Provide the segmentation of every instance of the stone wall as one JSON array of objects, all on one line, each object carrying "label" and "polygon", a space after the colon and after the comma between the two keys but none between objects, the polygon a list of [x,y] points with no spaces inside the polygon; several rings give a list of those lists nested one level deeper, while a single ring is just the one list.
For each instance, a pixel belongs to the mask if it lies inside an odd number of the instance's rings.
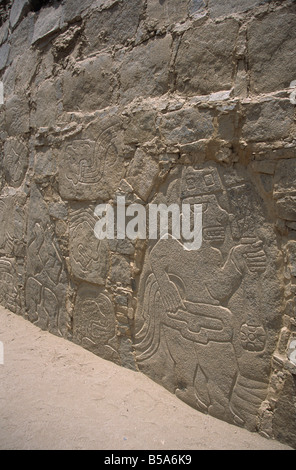
[{"label": "stone wall", "polygon": [[[295,1],[233,0],[66,0],[62,2],[35,2],[16,0],[1,11],[0,46],[0,77],[4,90],[4,104],[0,105],[0,148],[1,154],[0,193],[0,303],[43,329],[77,342],[99,356],[135,370],[140,370],[198,410],[296,447],[296,330],[295,307],[296,266],[296,160],[295,143],[296,63],[295,59],[296,9]],[[98,240],[94,235],[96,205],[105,202],[115,205],[120,194],[129,203],[203,204],[203,244],[199,250],[185,251],[180,240]]]}]

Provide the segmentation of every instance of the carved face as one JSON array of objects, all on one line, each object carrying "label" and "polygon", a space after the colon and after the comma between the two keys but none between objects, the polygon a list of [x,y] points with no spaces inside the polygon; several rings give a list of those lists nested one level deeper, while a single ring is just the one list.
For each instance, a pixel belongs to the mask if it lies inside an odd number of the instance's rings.
[{"label": "carved face", "polygon": [[225,238],[225,230],[229,220],[229,217],[226,211],[221,208],[219,204],[215,195],[208,195],[204,196],[200,196],[193,198],[184,199],[183,201],[184,203],[197,204],[202,204],[203,224],[203,240],[215,245],[224,243]]},{"label": "carved face", "polygon": [[215,196],[214,195],[206,197],[204,202],[202,202],[203,206],[203,239],[211,243],[223,243],[225,238],[225,231],[227,223],[229,218],[227,212],[221,208]]}]

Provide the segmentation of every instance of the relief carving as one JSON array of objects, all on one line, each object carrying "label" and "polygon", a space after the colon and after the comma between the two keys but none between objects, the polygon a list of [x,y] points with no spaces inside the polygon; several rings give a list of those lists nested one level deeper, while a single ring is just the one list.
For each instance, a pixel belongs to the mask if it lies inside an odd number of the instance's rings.
[{"label": "relief carving", "polygon": [[33,185],[30,197],[28,227],[28,240],[26,273],[27,275],[25,289],[26,307],[29,319],[43,329],[47,329],[56,334],[65,334],[68,329],[68,318],[66,310],[66,300],[67,280],[64,262],[61,255],[50,219],[47,206],[38,188]]},{"label": "relief carving", "polygon": [[88,205],[84,205],[73,208],[70,212],[70,241],[69,245],[70,263],[72,274],[78,279],[102,285],[105,283],[107,275],[109,259],[108,244],[108,240],[98,240],[94,235],[94,228],[97,220],[94,216],[94,209]]},{"label": "relief carving", "polygon": [[[203,204],[203,243],[199,250],[185,251],[182,242],[172,238],[158,241],[149,249],[140,282],[139,303],[137,314],[136,351],[140,368],[175,392],[181,398],[192,406],[228,421],[254,429],[258,410],[267,393],[268,373],[261,374],[261,368],[269,369],[264,354],[268,338],[261,316],[261,291],[263,287],[261,277],[266,271],[267,260],[263,241],[255,230],[254,213],[257,209],[248,198],[249,192],[239,174],[230,179],[223,179],[223,171],[212,165],[206,165],[202,168],[184,168],[182,176],[178,201]],[[243,296],[244,304],[231,308],[232,300],[239,294]],[[253,370],[249,372],[246,358],[250,354],[256,357],[248,362],[253,364]],[[153,368],[157,362],[165,364],[158,372]],[[240,396],[244,396],[244,403],[237,404]],[[177,187],[174,181],[170,187]]]},{"label": "relief carving", "polygon": [[16,196],[8,196],[0,198],[0,252],[9,257],[16,255],[23,255],[22,250],[22,246],[24,245],[25,225],[25,204],[20,194],[20,199]]},{"label": "relief carving", "polygon": [[86,284],[82,284],[78,290],[74,313],[74,323],[73,327],[74,335],[74,340],[87,349],[104,358],[119,363],[119,358],[117,349],[118,347],[116,334],[115,315],[114,308],[111,300],[106,290]]},{"label": "relief carving", "polygon": [[88,139],[79,139],[65,145],[59,157],[59,182],[61,194],[67,199],[80,200],[93,200],[99,197],[108,197],[110,191],[118,185],[121,179],[123,172],[121,157],[120,146],[118,137],[120,130],[119,125],[114,125],[100,132],[99,136],[96,140]]},{"label": "relief carving", "polygon": [[14,264],[14,259],[2,258],[0,260],[0,281],[1,285],[0,294],[0,304],[12,311],[15,312],[17,311],[19,304],[19,295],[17,285],[17,275]]},{"label": "relief carving", "polygon": [[3,163],[4,171],[5,178],[8,184],[13,187],[18,187],[22,184],[28,165],[28,150],[25,144],[19,139],[15,138],[11,138],[6,141],[4,147],[4,159]]}]

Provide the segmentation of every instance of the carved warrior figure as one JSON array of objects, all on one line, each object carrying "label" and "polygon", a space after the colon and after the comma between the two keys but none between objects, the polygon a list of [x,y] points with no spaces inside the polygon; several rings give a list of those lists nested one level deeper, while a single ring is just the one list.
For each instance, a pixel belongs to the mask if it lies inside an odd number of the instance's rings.
[{"label": "carved warrior figure", "polygon": [[[253,428],[259,406],[265,398],[268,381],[244,376],[244,370],[240,369],[239,353],[234,338],[234,326],[237,322],[228,306],[229,301],[241,284],[250,275],[258,276],[265,270],[266,258],[262,242],[250,229],[248,219],[251,213],[250,204],[240,207],[240,216],[236,213],[234,226],[229,223],[230,217],[219,201],[225,199],[226,193],[216,167],[183,170],[179,202],[203,204],[203,243],[201,249],[196,251],[185,251],[181,242],[172,238],[158,241],[150,251],[141,279],[139,297],[144,299],[137,312],[138,330],[136,337],[137,358],[142,368],[151,376],[151,369],[162,361],[166,362],[165,370],[171,369],[176,394],[187,403],[203,411],[228,421],[243,424],[248,420],[247,427]],[[265,343],[265,332],[255,312],[246,312],[246,320],[241,327],[239,348],[250,354],[254,351],[263,351]],[[172,389],[169,378],[152,373],[157,380]],[[241,182],[232,191],[240,192]]]}]

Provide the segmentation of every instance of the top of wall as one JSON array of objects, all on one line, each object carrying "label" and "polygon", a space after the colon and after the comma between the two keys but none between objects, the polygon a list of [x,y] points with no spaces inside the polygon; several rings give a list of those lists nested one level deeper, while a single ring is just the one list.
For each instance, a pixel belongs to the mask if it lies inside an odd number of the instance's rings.
[{"label": "top of wall", "polygon": [[[24,55],[31,53],[32,58],[36,50],[46,50],[49,43],[53,48],[54,61],[59,63],[73,75],[73,62],[77,65],[76,74],[88,74],[89,63],[85,62],[89,57],[99,58],[98,69],[105,68],[110,85],[116,96],[120,87],[124,102],[129,102],[139,96],[148,97],[160,96],[168,92],[176,92],[187,96],[204,95],[231,89],[231,96],[243,98],[264,93],[271,93],[288,88],[296,76],[296,66],[294,59],[296,11],[295,0],[278,1],[262,0],[156,0],[130,0],[65,0],[61,1],[35,0],[16,0],[8,3],[2,17],[3,24],[0,29],[0,72]],[[103,107],[106,103],[94,103],[87,111]],[[117,103],[117,97],[111,96],[110,104]],[[65,72],[65,82],[67,85],[67,72]]]}]

